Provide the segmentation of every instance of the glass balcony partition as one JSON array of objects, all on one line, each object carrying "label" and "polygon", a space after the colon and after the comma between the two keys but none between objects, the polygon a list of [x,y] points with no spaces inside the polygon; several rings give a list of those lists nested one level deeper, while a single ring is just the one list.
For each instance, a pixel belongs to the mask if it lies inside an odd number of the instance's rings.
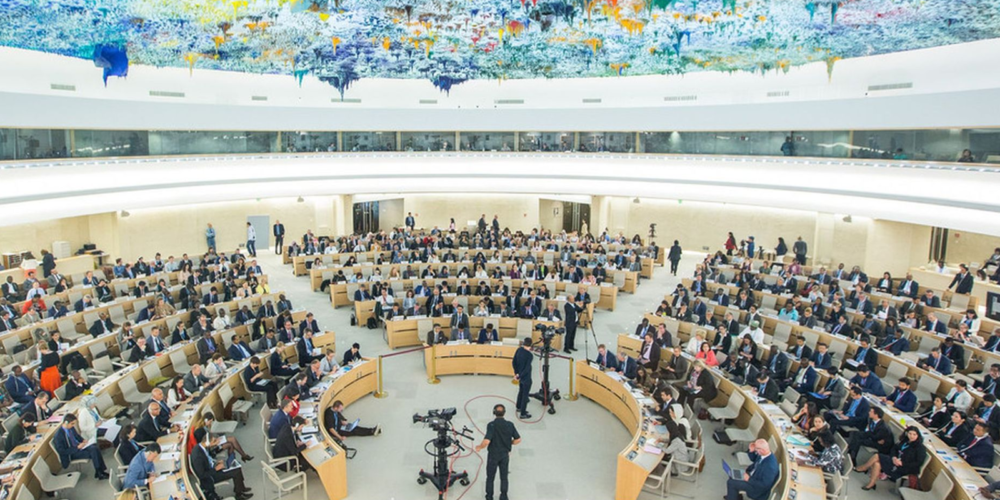
[{"label": "glass balcony partition", "polygon": [[426,132],[404,131],[208,131],[37,129],[0,128],[0,161],[77,157],[124,157],[215,154],[299,153],[397,151],[430,152],[459,151],[582,152],[757,156],[791,156],[825,158],[893,159],[920,161],[957,162],[967,149],[972,163],[1000,163],[1000,129],[851,130],[785,131],[643,131],[639,132],[567,131],[493,131],[471,132],[440,131]]}]

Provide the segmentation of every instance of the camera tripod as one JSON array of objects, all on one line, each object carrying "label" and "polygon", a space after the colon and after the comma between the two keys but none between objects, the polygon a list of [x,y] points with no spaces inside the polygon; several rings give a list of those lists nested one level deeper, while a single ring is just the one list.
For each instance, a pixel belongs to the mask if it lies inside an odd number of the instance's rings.
[{"label": "camera tripod", "polygon": [[550,366],[549,360],[550,354],[554,351],[551,345],[553,337],[543,334],[541,340],[543,344],[541,349],[540,356],[542,360],[542,381],[540,391],[530,394],[530,397],[539,400],[543,406],[548,406],[548,414],[556,414],[554,402],[561,399],[558,389],[552,390],[550,386],[549,370]]},{"label": "camera tripod", "polygon": [[[434,472],[427,472],[421,469],[417,479],[418,484],[424,485],[429,481],[436,487],[439,494],[439,500],[443,500],[444,494],[452,484],[459,480],[462,486],[468,486],[470,482],[467,471],[457,472],[450,470],[448,459],[453,456],[465,450],[458,439],[451,437],[449,433],[454,433],[460,436],[471,438],[465,434],[465,429],[461,434],[445,426],[435,427],[437,436],[425,444],[425,451],[434,457]],[[454,446],[454,450],[449,449]],[[434,448],[432,452],[430,446]]]}]

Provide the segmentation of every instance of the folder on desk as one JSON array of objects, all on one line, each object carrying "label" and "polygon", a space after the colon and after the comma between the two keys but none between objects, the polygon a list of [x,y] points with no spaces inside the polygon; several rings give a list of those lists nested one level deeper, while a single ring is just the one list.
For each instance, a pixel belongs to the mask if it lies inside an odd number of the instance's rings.
[{"label": "folder on desk", "polygon": [[810,392],[809,395],[815,398],[820,399],[828,399],[830,395],[824,395],[814,392]]}]

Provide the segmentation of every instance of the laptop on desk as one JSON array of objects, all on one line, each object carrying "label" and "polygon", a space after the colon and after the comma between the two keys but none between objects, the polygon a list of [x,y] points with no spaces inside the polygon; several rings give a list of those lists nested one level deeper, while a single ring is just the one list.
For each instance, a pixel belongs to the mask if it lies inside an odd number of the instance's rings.
[{"label": "laptop on desk", "polygon": [[723,458],[722,463],[724,472],[731,478],[737,480],[742,480],[745,472],[743,469],[732,469],[727,462]]}]

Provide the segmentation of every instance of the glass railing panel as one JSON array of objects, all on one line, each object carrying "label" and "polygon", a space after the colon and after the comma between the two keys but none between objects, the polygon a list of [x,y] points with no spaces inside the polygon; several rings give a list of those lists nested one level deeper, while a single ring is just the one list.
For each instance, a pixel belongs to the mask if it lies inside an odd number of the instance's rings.
[{"label": "glass railing panel", "polygon": [[513,151],[515,142],[515,132],[461,132],[460,137],[461,140],[460,145],[462,151]]},{"label": "glass railing panel", "polygon": [[337,136],[336,132],[291,131],[290,131],[282,133],[282,152],[338,152]]},{"label": "glass railing panel", "polygon": [[375,151],[394,151],[397,149],[396,142],[396,132],[342,132],[342,151],[364,152]]},{"label": "glass railing panel", "polygon": [[455,132],[402,132],[400,137],[401,151],[418,151],[426,152],[449,151],[455,151]]},{"label": "glass railing panel", "polygon": [[525,152],[565,152],[572,151],[574,146],[574,132],[519,132],[519,150]]}]

